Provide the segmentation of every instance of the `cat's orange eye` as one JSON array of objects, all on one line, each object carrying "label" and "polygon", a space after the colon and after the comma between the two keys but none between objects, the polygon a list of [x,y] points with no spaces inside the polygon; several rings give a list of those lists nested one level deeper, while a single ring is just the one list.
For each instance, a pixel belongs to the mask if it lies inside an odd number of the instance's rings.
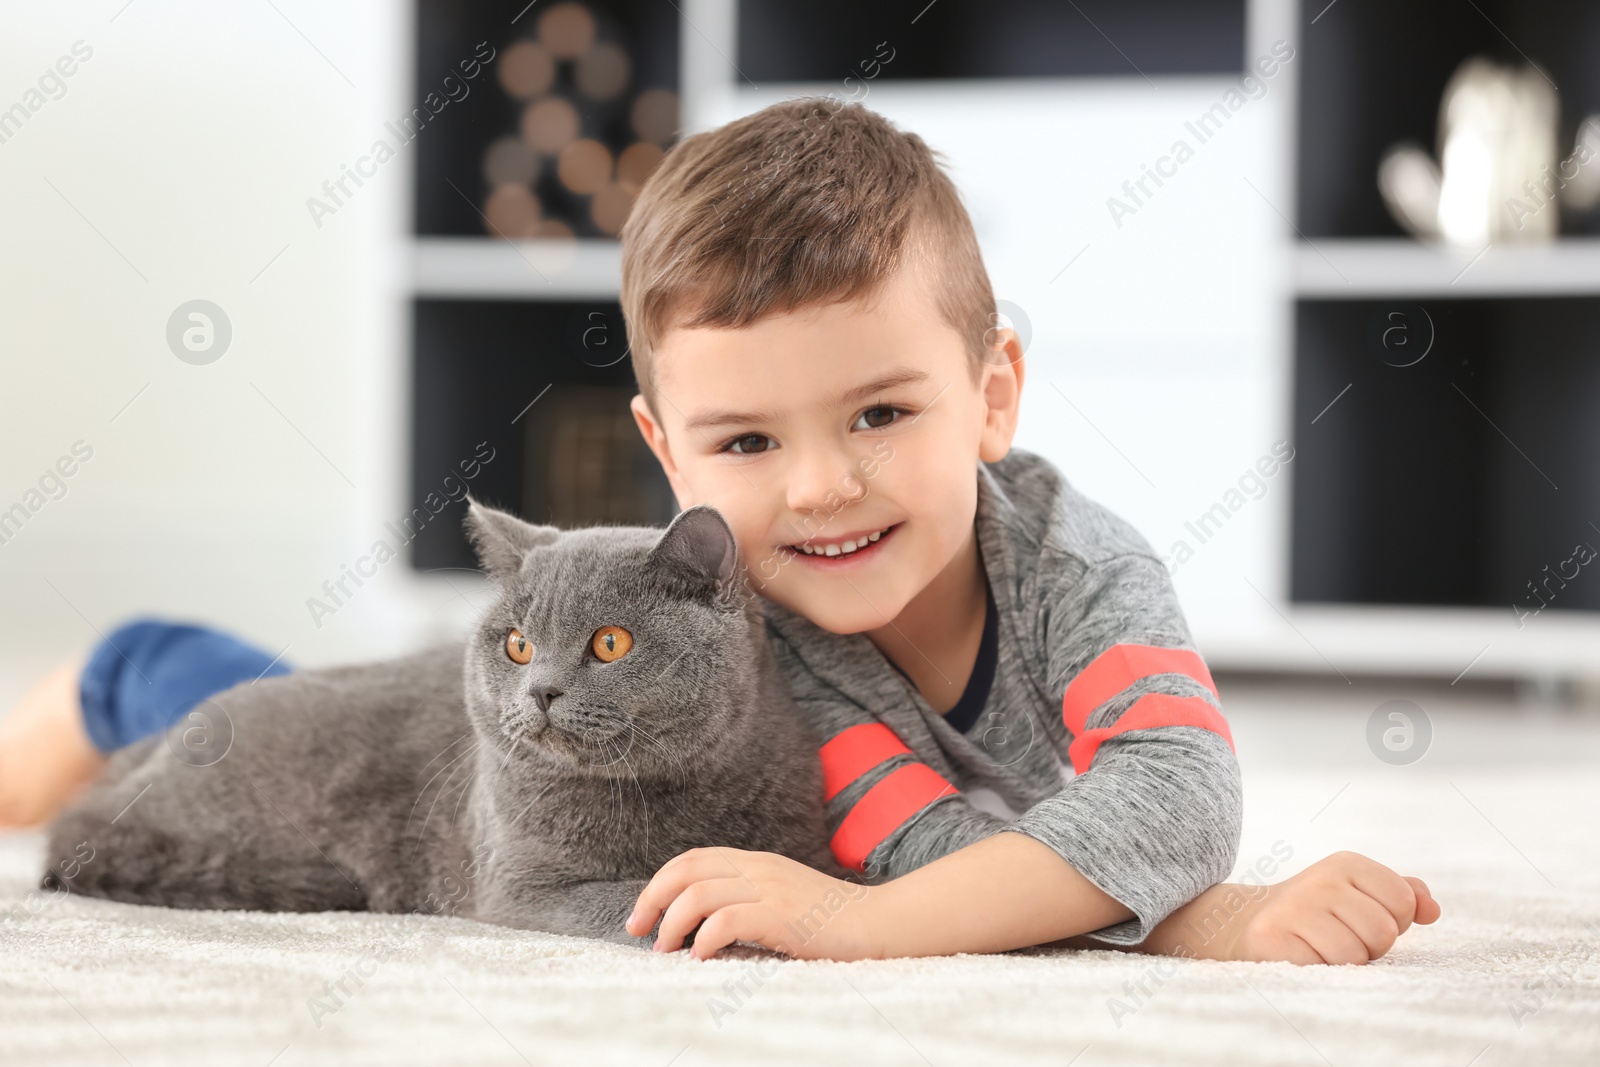
[{"label": "cat's orange eye", "polygon": [[622,657],[631,649],[633,640],[629,630],[616,626],[604,626],[595,632],[591,642],[591,648],[597,658],[604,662],[611,662]]},{"label": "cat's orange eye", "polygon": [[514,662],[520,665],[524,665],[530,662],[533,656],[534,646],[519,630],[512,628],[509,633],[506,640],[506,651],[509,658]]}]

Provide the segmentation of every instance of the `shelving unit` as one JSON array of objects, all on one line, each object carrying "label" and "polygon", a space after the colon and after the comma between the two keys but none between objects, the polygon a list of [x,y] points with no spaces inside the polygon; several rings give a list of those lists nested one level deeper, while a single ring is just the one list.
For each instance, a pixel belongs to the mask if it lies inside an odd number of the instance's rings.
[{"label": "shelving unit", "polygon": [[[1600,670],[1600,582],[1583,570],[1540,586],[1579,543],[1600,546],[1600,338],[1600,218],[1564,216],[1558,241],[1464,249],[1427,245],[1402,235],[1377,191],[1377,163],[1387,148],[1406,140],[1435,151],[1441,92],[1461,61],[1477,54],[1514,66],[1536,59],[1561,94],[1557,145],[1569,144],[1578,124],[1600,108],[1600,86],[1591,59],[1600,42],[1600,19],[1592,5],[1553,0],[1528,3],[1485,0],[1472,11],[1434,0],[1403,6],[1355,3],[1300,6],[1304,51],[1296,128],[1297,196],[1288,299],[1293,317],[1294,418],[1301,431],[1289,528],[1292,618],[1331,660],[1357,665],[1430,661],[1442,673],[1451,654],[1475,675],[1595,676]],[[1386,351],[1379,337],[1389,321],[1420,342],[1404,352]]]},{"label": "shelving unit", "polygon": [[[1600,614],[1587,592],[1519,627],[1505,592],[1537,574],[1586,503],[1599,523],[1599,386],[1584,368],[1600,365],[1600,219],[1587,219],[1550,246],[1493,246],[1480,254],[1424,245],[1403,236],[1384,211],[1373,180],[1379,155],[1400,138],[1430,144],[1443,83],[1465,54],[1507,52],[1500,29],[1543,58],[1568,93],[1565,126],[1600,106],[1600,8],[1574,0],[1480,0],[1481,14],[1438,0],[1398,8],[1373,1],[1221,0],[1143,5],[1058,5],[1019,0],[972,9],[871,10],[830,0],[806,26],[784,30],[794,11],[775,0],[683,0],[674,16],[674,69],[684,133],[705,129],[800,92],[854,96],[846,79],[886,41],[894,54],[866,102],[947,152],[973,214],[999,296],[1027,309],[1035,330],[1020,446],[1048,455],[1079,487],[1137,525],[1160,552],[1276,439],[1293,441],[1299,456],[1267,494],[1174,576],[1196,639],[1214,667],[1345,674],[1429,671],[1443,678],[1600,673]],[[410,249],[415,353],[432,346],[415,405],[422,421],[445,399],[440,372],[478,377],[494,408],[521,406],[550,381],[606,381],[625,394],[618,368],[588,366],[567,337],[574,316],[603,315],[620,332],[618,245],[610,239],[505,242],[478,236],[482,225],[438,179],[442,165],[422,159],[418,194],[446,207],[419,211]],[[1335,539],[1353,505],[1326,493],[1355,493],[1372,537],[1391,539],[1395,574],[1443,565],[1429,542],[1476,523],[1492,526],[1478,556],[1458,553],[1457,567],[1494,555],[1496,570],[1463,586],[1446,573],[1411,589],[1295,590],[1311,532]],[[1287,38],[1298,51],[1255,102],[1125,226],[1108,223],[1103,203],[1239,80],[1239,70]],[[1370,318],[1394,305],[1435,311],[1448,336],[1420,375],[1387,365],[1370,342]],[[1413,516],[1372,506],[1402,489],[1396,477],[1426,484],[1436,509]],[[498,472],[502,502],[517,506],[528,481],[522,452]],[[1444,478],[1445,470],[1492,471],[1497,498]],[[1210,20],[1174,50],[1161,35],[1179,18]],[[436,426],[430,449],[460,448],[466,429]],[[1450,453],[1450,432],[1463,434],[1482,462],[1466,466]],[[462,544],[429,546],[433,566],[466,559]],[[1555,492],[1518,451],[1533,454],[1561,487]]]}]

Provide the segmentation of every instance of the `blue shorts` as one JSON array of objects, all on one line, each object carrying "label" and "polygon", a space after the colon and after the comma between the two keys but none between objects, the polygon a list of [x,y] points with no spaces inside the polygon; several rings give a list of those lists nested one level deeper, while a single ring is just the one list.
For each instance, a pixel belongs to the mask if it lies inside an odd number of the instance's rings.
[{"label": "blue shorts", "polygon": [[161,733],[202,701],[237,684],[291,672],[284,660],[222,632],[202,627],[138,619],[115,630],[94,648],[80,678],[80,699],[88,734],[96,749],[107,754],[144,737]]}]

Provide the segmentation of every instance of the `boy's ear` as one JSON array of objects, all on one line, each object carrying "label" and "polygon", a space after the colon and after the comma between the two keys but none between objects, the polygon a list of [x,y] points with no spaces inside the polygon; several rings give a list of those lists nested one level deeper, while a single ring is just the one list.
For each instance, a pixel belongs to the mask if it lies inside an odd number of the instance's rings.
[{"label": "boy's ear", "polygon": [[680,504],[687,498],[687,489],[676,466],[663,427],[643,395],[638,393],[630,400],[630,408],[642,437],[660,464]]},{"label": "boy's ear", "polygon": [[1005,328],[990,332],[985,339],[994,341],[980,371],[980,386],[985,406],[985,416],[979,443],[979,459],[991,463],[1002,460],[1010,450],[1020,416],[1020,399],[1025,373],[1025,363],[1021,343],[1014,329]]},{"label": "boy's ear", "polygon": [[475,549],[481,564],[492,578],[501,579],[517,574],[527,554],[533,548],[552,543],[561,533],[556,527],[531,524],[507,512],[481,504],[468,495],[468,509],[465,521],[466,532]]},{"label": "boy's ear", "polygon": [[713,506],[701,504],[682,511],[671,523],[649,556],[651,565],[672,569],[686,576],[715,586],[718,596],[725,596],[732,590],[737,560],[736,542],[728,523]]}]

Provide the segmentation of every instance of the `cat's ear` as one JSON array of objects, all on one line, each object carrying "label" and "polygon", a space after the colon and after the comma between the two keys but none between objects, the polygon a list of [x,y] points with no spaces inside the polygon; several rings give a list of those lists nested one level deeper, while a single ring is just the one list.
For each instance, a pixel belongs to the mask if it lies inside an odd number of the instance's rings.
[{"label": "cat's ear", "polygon": [[520,570],[523,561],[530,549],[552,543],[560,533],[555,527],[531,524],[507,512],[481,504],[469,496],[465,527],[482,565],[492,578],[500,579],[514,575]]},{"label": "cat's ear", "polygon": [[650,554],[649,560],[652,565],[670,568],[715,585],[719,596],[726,596],[731,592],[736,571],[737,551],[734,536],[726,521],[716,509],[709,505],[696,505],[677,514]]}]

